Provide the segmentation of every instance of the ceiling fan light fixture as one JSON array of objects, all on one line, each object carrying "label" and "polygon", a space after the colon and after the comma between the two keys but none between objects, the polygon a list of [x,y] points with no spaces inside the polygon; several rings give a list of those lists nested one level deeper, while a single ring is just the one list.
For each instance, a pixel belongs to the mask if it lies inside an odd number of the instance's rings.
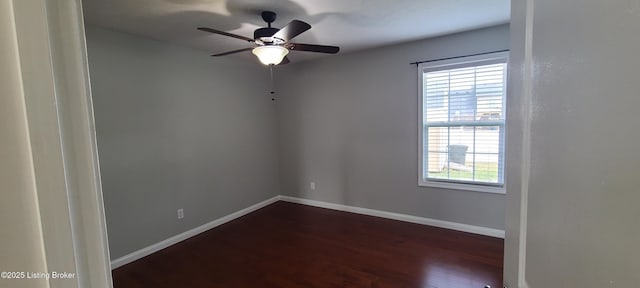
[{"label": "ceiling fan light fixture", "polygon": [[261,63],[265,65],[276,65],[280,63],[289,52],[288,49],[281,46],[260,46],[253,49],[252,53],[257,56]]}]

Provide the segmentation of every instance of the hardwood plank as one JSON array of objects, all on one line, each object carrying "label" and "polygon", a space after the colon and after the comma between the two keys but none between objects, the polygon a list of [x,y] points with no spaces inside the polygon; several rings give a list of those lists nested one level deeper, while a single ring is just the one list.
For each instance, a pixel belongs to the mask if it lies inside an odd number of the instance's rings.
[{"label": "hardwood plank", "polygon": [[473,288],[486,286],[502,287],[503,240],[495,238],[416,224],[284,202],[277,202],[259,210],[114,270],[113,275],[115,288],[164,287],[390,287]]}]

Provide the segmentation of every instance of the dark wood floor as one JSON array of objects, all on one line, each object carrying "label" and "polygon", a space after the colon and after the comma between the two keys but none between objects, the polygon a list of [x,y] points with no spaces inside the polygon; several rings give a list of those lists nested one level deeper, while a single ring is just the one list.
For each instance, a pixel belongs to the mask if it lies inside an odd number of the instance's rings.
[{"label": "dark wood floor", "polygon": [[276,203],[122,267],[113,270],[114,288],[153,287],[306,287],[378,287],[481,288],[486,285],[501,287],[503,252],[503,240],[495,238],[373,217],[283,202]]}]

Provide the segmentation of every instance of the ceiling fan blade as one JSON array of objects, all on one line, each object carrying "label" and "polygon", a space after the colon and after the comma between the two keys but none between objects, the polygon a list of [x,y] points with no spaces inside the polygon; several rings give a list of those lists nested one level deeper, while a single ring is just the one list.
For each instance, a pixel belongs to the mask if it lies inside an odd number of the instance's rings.
[{"label": "ceiling fan blade", "polygon": [[300,51],[317,52],[322,53],[335,54],[339,52],[340,48],[336,46],[332,46],[318,45],[310,44],[292,43],[288,43],[286,48],[293,50]]},{"label": "ceiling fan blade", "polygon": [[281,39],[286,42],[287,42],[302,33],[310,29],[311,27],[309,24],[302,21],[297,20],[293,20],[273,35],[272,37]]},{"label": "ceiling fan blade", "polygon": [[290,62],[289,58],[285,56],[283,59],[278,65],[284,65],[290,63]]},{"label": "ceiling fan blade", "polygon": [[254,42],[254,39],[226,32],[209,28],[205,27],[197,27],[198,30],[212,33],[222,35],[239,39],[244,40],[250,42]]},{"label": "ceiling fan blade", "polygon": [[239,53],[241,52],[253,50],[253,48],[245,48],[243,49],[235,50],[222,53],[210,55],[215,57],[219,56],[223,56],[231,54]]}]

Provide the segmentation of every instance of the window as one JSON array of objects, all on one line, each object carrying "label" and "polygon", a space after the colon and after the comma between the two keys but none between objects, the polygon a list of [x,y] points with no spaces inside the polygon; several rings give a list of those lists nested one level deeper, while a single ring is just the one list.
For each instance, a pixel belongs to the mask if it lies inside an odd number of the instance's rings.
[{"label": "window", "polygon": [[419,110],[420,157],[419,166],[419,185],[487,192],[504,193],[504,160],[506,71],[507,52],[482,55],[420,64],[418,68],[420,101]]}]

